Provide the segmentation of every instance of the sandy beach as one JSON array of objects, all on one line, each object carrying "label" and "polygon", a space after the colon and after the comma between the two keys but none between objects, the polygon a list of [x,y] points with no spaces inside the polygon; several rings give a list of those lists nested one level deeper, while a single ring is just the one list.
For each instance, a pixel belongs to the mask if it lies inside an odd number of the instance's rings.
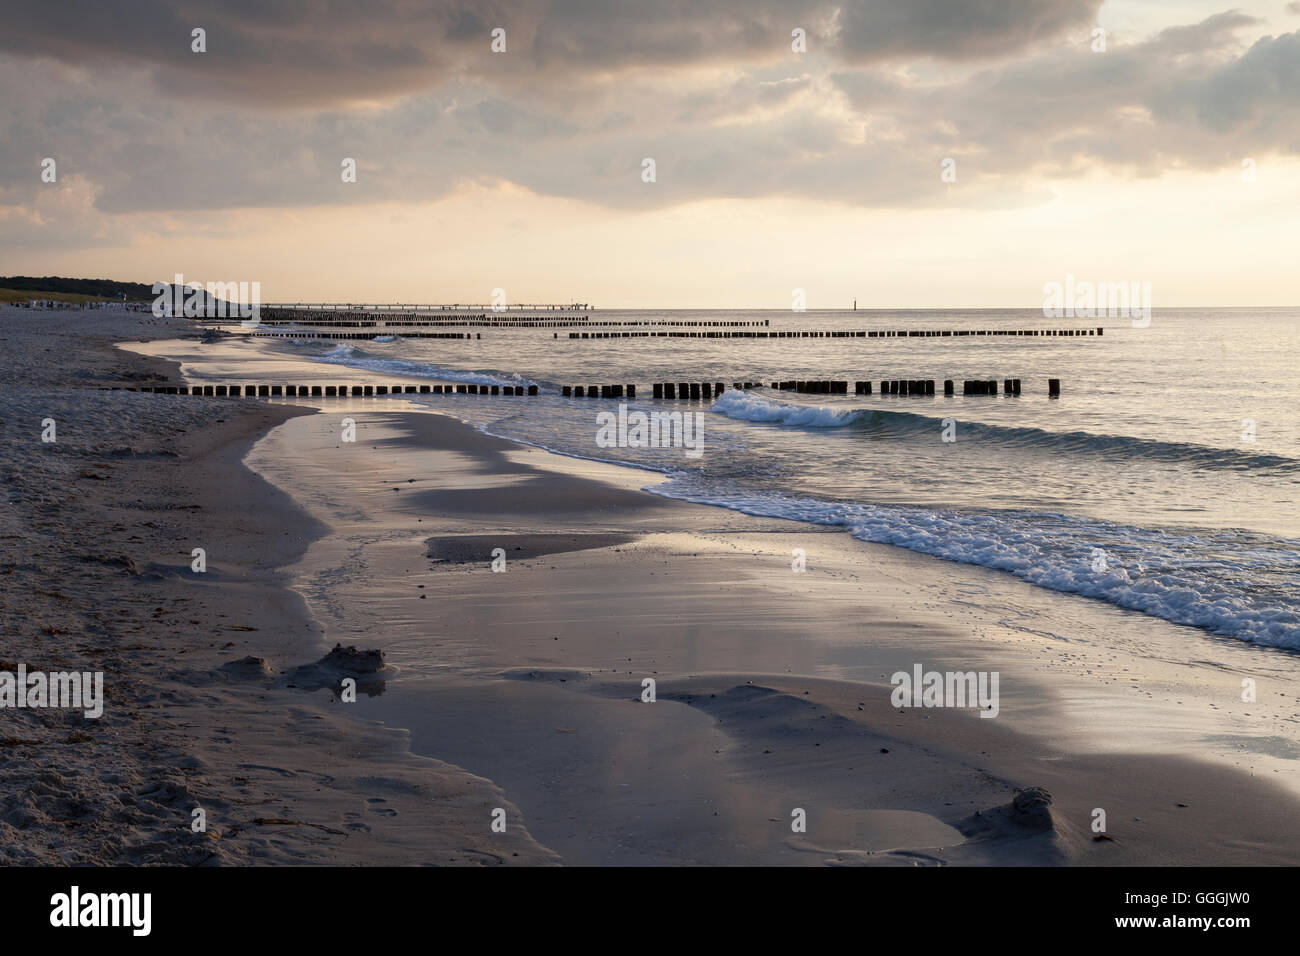
[{"label": "sandy beach", "polygon": [[[0,852],[8,862],[128,863],[961,865],[1294,864],[1300,857],[1297,685],[1287,661],[1240,642],[1203,640],[1193,661],[1176,651],[1184,628],[1084,598],[1041,590],[990,569],[952,564],[806,525],[667,500],[644,490],[656,476],[513,444],[401,399],[263,402],[101,391],[99,385],[181,380],[199,367],[234,368],[223,344],[203,345],[184,323],[115,313],[47,317],[0,309],[6,496],[0,588],[8,662],[104,670],[108,701],[102,719],[31,710],[5,714]],[[999,673],[998,719],[967,709],[894,707],[890,676],[916,667]],[[1243,674],[1268,688],[1254,704],[1238,698]],[[58,421],[58,441],[40,442],[45,417]],[[311,367],[310,382],[356,372]],[[206,550],[207,571],[191,571],[192,548]],[[192,811],[206,811],[207,833],[191,832]],[[339,694],[346,677],[358,682],[355,703]],[[356,422],[356,442],[342,441],[343,418]]]},{"label": "sandy beach", "polygon": [[[96,385],[175,380],[175,366],[115,350],[114,340],[190,334],[184,323],[116,313],[35,314],[3,309],[0,411],[5,441],[4,561],[0,569],[6,664],[104,671],[107,703],[98,721],[55,710],[7,710],[3,747],[0,855],[10,864],[418,864],[544,863],[554,858],[520,827],[493,841],[475,824],[489,807],[512,806],[492,783],[438,761],[411,756],[404,734],[340,714],[331,696],[290,689],[296,666],[315,664],[330,648],[284,571],[324,529],[288,497],[246,469],[241,461],[260,433],[302,411],[242,401],[216,406],[161,396],[96,390]],[[41,443],[41,422],[51,416],[59,424],[55,443]],[[191,572],[194,547],[207,551],[207,571]],[[196,807],[207,813],[207,832],[191,830]],[[327,670],[332,681],[353,672],[346,661]]]}]

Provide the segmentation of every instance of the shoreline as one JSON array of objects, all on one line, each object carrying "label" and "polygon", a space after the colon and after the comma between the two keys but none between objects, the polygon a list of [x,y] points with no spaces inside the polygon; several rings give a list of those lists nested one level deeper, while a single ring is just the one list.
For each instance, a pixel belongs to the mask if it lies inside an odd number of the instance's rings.
[{"label": "shoreline", "polygon": [[[1201,649],[1212,667],[1160,666],[1160,641],[1172,647],[1179,628],[1003,582],[996,573],[855,541],[840,532],[665,499],[640,490],[648,475],[492,438],[443,414],[374,402],[331,405],[355,414],[360,436],[345,458],[336,421],[302,401],[205,400],[72,389],[7,389],[2,398],[24,423],[60,402],[70,420],[64,473],[33,476],[16,507],[47,514],[53,539],[98,547],[100,561],[52,564],[39,551],[10,575],[0,595],[43,612],[130,588],[124,607],[106,606],[92,626],[72,618],[25,645],[85,631],[109,647],[111,709],[100,723],[26,712],[31,737],[5,750],[7,780],[36,758],[75,780],[52,799],[84,809],[78,818],[49,814],[51,773],[9,799],[0,815],[0,849],[11,862],[434,864],[540,863],[861,865],[1293,863],[1300,858],[1292,729],[1281,728],[1270,764],[1260,726],[1219,714],[1222,691],[1200,675],[1239,669],[1240,649]],[[946,710],[898,711],[889,706],[889,673],[916,663],[1001,670],[1003,719]],[[173,374],[174,365],[127,358],[103,336],[61,357],[68,375]],[[1239,769],[1203,759],[1205,734],[1217,727],[1252,741]],[[335,641],[385,651],[390,666],[378,676],[351,659],[318,658]],[[23,339],[0,385],[29,359],[51,374],[41,335],[18,336],[5,316],[4,337]],[[1092,667],[1115,685],[1136,661],[1144,669],[1132,694],[1095,687]],[[1097,636],[1125,625],[1157,649],[1103,645]],[[187,573],[189,545],[202,539],[209,553],[208,577]],[[1015,806],[1018,787],[1050,790],[1052,807]],[[82,467],[76,516],[54,492]],[[112,753],[88,776],[81,732]],[[350,672],[363,690],[354,706],[337,701],[336,684]],[[1107,808],[1113,840],[1093,840],[1090,813]],[[122,323],[165,336],[188,328],[147,318]],[[198,804],[209,812],[209,834],[190,834],[188,813]],[[509,568],[495,575],[481,549],[499,541]],[[806,548],[812,574],[790,574],[791,548]],[[31,578],[62,573],[67,585],[44,595]],[[1105,730],[1144,716],[1117,748]],[[659,682],[654,705],[638,701],[645,676]],[[807,834],[789,831],[791,809],[807,811]],[[506,810],[507,833],[490,832],[488,812]],[[39,462],[30,449],[9,466],[17,474]],[[1174,752],[1152,758],[1141,746],[1157,739]],[[1189,726],[1177,695],[1197,705]],[[1271,779],[1288,770],[1290,793]],[[73,661],[93,646],[61,651]]]},{"label": "shoreline", "polygon": [[[345,455],[327,416],[287,423],[262,440],[249,464],[297,495],[312,491],[319,515],[337,529],[299,564],[299,588],[309,601],[327,605],[346,555],[346,590],[358,596],[326,617],[326,626],[371,633],[401,670],[383,697],[358,702],[364,714],[410,731],[413,750],[454,762],[497,782],[518,799],[531,831],[565,861],[581,864],[1048,863],[1115,865],[1151,863],[1286,862],[1299,853],[1293,794],[1229,768],[1175,754],[1150,757],[1139,742],[1160,729],[1141,728],[1127,753],[1087,748],[1057,705],[1070,688],[1008,656],[997,659],[1015,678],[1004,692],[1018,729],[955,712],[927,711],[901,725],[887,702],[889,670],[917,660],[967,663],[990,655],[944,615],[915,609],[911,573],[937,573],[934,559],[865,544],[833,531],[660,498],[639,489],[647,476],[617,466],[563,457],[487,435],[447,416],[372,403],[337,409],[357,421],[358,441]],[[1016,789],[1046,785],[1055,796],[1056,828],[1044,835],[1007,825]],[[1115,842],[1091,840],[1091,810],[1133,803],[1110,778],[1144,790],[1141,812],[1112,825]],[[820,841],[780,839],[781,794],[821,819]],[[775,723],[787,738],[807,731],[818,761],[765,745],[758,765],[746,748]],[[875,756],[863,740],[892,740],[889,784],[857,779],[849,770]],[[879,597],[869,602],[868,651],[824,632],[855,633],[864,580]],[[823,574],[793,577],[788,568],[789,544],[808,545]],[[1206,780],[1258,808],[1245,828]],[[903,570],[891,580],[854,568],[864,553]],[[723,821],[697,817],[700,806],[764,807]],[[660,683],[656,707],[638,707],[639,682],[650,675]],[[919,780],[940,791],[955,776],[962,800],[935,800]],[[825,734],[797,719],[805,705],[837,732]],[[491,544],[511,556],[505,576],[490,571]],[[970,580],[995,573],[948,565],[948,574]],[[816,581],[815,613],[799,591]],[[1046,592],[1042,604],[1071,605],[1071,598]],[[736,705],[712,710],[702,698]],[[1273,848],[1256,829],[1271,826]],[[1185,840],[1190,823],[1203,843]],[[1155,620],[1146,629],[1180,630]],[[1115,719],[1142,713],[1138,703]]]}]

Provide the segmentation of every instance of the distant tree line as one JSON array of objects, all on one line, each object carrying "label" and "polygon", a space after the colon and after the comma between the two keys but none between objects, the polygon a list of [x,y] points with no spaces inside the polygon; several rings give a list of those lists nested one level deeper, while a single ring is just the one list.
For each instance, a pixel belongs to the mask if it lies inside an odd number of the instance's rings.
[{"label": "distant tree line", "polygon": [[154,297],[151,284],[118,281],[107,279],[87,279],[50,276],[40,277],[12,276],[0,278],[0,288],[37,293],[67,293],[112,298],[120,298],[124,293],[127,300],[136,301],[151,301]]}]

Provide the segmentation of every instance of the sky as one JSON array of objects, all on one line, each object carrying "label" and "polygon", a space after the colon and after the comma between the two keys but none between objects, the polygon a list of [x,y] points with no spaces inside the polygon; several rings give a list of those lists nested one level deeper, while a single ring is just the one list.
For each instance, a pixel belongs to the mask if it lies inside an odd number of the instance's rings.
[{"label": "sky", "polygon": [[261,301],[488,302],[499,288],[508,302],[589,302],[604,308],[790,308],[799,289],[808,308],[1039,308],[1052,281],[1151,282],[1153,306],[1300,305],[1300,2],[1175,0],[428,0],[62,0],[37,4],[0,0],[0,273],[260,284]]}]

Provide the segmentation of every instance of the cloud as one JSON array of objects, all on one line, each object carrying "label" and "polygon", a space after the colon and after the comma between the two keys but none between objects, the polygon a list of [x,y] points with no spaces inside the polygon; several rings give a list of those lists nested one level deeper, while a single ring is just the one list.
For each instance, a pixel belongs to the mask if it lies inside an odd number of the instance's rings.
[{"label": "cloud", "polygon": [[836,74],[834,79],[859,114],[895,124],[921,154],[947,149],[972,161],[959,164],[976,176],[1005,179],[1033,172],[1046,175],[1078,175],[1117,167],[1152,176],[1176,167],[1212,168],[1224,164],[1236,166],[1243,156],[1274,152],[1300,153],[1300,83],[1296,82],[1300,33],[1261,38],[1243,52],[1232,31],[1253,22],[1251,18],[1225,13],[1190,27],[1164,31],[1145,42],[1093,54],[1086,47],[1068,52],[1058,50],[980,71],[959,81],[940,85],[905,84],[873,72]]},{"label": "cloud", "polygon": [[[493,3],[390,4],[381,9],[363,0],[229,0],[214,3],[190,0],[133,0],[129,3],[104,3],[99,0],[65,0],[28,6],[21,15],[6,16],[6,29],[0,32],[0,50],[17,56],[51,58],[79,67],[146,69],[169,95],[281,107],[353,103],[389,97],[439,83],[477,39],[466,32],[467,19],[491,10]],[[205,30],[206,53],[192,50],[192,30]]]},{"label": "cloud", "polygon": [[[961,60],[1004,57],[1092,19],[1101,0],[1006,0],[1002,3],[953,3],[948,0],[519,0],[432,0],[416,4],[365,0],[135,0],[127,4],[99,0],[62,0],[32,5],[9,18],[0,36],[0,53],[54,59],[79,67],[145,69],[169,96],[232,101],[256,108],[300,109],[382,102],[434,89],[452,77],[517,84],[654,67],[717,65],[751,66],[790,57],[791,30],[806,30],[811,49],[853,64],[913,56]],[[507,53],[492,53],[489,34],[498,26],[506,31]],[[206,31],[206,53],[193,52],[191,34],[196,27]]]},{"label": "cloud", "polygon": [[1300,140],[1300,32],[1276,37],[1267,37],[1256,42],[1244,56],[1208,77],[1198,90],[1197,115],[1208,129],[1237,136],[1245,135],[1296,151]]},{"label": "cloud", "polygon": [[839,15],[838,47],[849,61],[858,62],[929,56],[955,60],[1004,58],[1023,49],[1051,40],[1068,30],[1094,24],[1101,0],[1002,0],[998,2],[953,3],[949,0],[913,0],[905,4],[883,3],[846,4]]},{"label": "cloud", "polygon": [[[1052,3],[1016,7],[1028,21],[969,11],[934,32],[925,57],[948,57],[949,69],[919,71],[893,57],[923,53],[904,28],[874,53],[860,32],[860,50],[758,57],[774,36],[789,37],[777,5],[700,3],[698,21],[685,13],[639,36],[640,3],[537,3],[528,33],[550,51],[591,51],[580,74],[541,59],[489,75],[456,59],[467,46],[484,50],[493,7],[444,5],[396,16],[411,27],[406,54],[382,12],[364,29],[361,4],[253,5],[227,3],[209,24],[259,24],[255,43],[287,51],[274,76],[252,67],[221,92],[160,83],[160,72],[189,78],[188,28],[180,59],[131,59],[150,44],[133,39],[130,57],[110,51],[115,32],[98,42],[23,29],[46,44],[44,58],[0,56],[0,176],[0,212],[17,236],[103,236],[104,216],[156,216],[160,228],[219,229],[223,211],[433,200],[470,185],[512,184],[534,193],[630,211],[706,199],[780,196],[880,207],[964,206],[1009,208],[1042,200],[1044,180],[1098,173],[1154,175],[1173,168],[1239,166],[1241,157],[1300,152],[1300,33],[1266,36],[1247,46],[1237,38],[1257,21],[1232,11],[1093,54],[1085,35],[1069,36],[1069,12]],[[302,106],[308,75],[332,103],[353,74],[339,62],[372,68],[371,95],[420,65],[432,72],[399,98],[381,104],[349,105]],[[322,62],[303,65],[303,10],[329,7],[362,35],[321,26]],[[75,200],[58,204],[39,178],[39,162],[47,155],[80,184]],[[811,4],[800,9],[821,11],[827,43],[866,28]],[[242,84],[293,110],[231,105],[231,84]],[[227,57],[229,73],[240,73],[252,47],[213,47],[207,57]],[[632,49],[655,64],[602,72],[600,63],[620,64]],[[948,156],[957,160],[958,183],[942,184],[938,164]],[[344,157],[358,161],[359,181],[344,184],[339,173]],[[966,61],[999,50],[994,35],[1020,51],[1013,56]],[[656,158],[658,182],[641,182],[641,160]],[[909,14],[919,23],[939,15],[928,1]],[[168,23],[180,30],[189,21],[184,3]],[[437,44],[413,29],[427,21]],[[1039,41],[1054,30],[1067,32],[1058,43]],[[386,51],[393,53],[395,74],[384,74]],[[616,46],[597,50],[602,30]],[[142,26],[131,12],[123,29]],[[477,51],[474,62],[499,62]]]}]

